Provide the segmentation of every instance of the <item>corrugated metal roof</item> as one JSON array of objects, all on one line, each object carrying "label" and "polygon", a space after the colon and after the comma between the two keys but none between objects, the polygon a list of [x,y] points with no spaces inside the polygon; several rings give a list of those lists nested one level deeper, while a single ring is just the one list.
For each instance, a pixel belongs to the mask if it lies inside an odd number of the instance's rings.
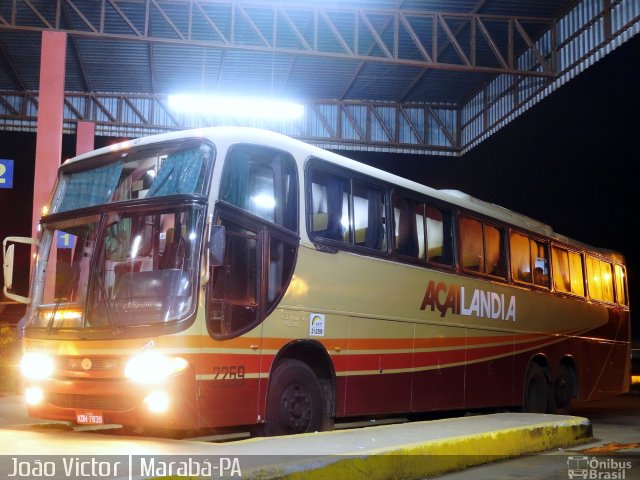
[{"label": "corrugated metal roof", "polygon": [[[544,90],[553,91],[589,55],[599,55],[610,31],[613,42],[633,34],[640,15],[639,0],[620,0],[609,7],[599,0],[323,0],[312,3],[294,0],[111,0],[17,0],[0,2],[0,120],[8,127],[32,124],[33,97],[21,105],[18,95],[39,90],[41,31],[56,30],[68,32],[65,90],[89,96],[67,98],[68,123],[80,117],[77,112],[91,111],[90,118],[101,123],[99,133],[124,134],[112,126],[117,123],[133,132],[180,128],[160,104],[153,105],[154,99],[143,97],[183,92],[229,93],[291,97],[317,109],[303,124],[283,126],[285,131],[304,132],[300,137],[330,143],[340,140],[389,144],[388,148],[403,146],[454,152],[474,145],[538,98]],[[192,119],[183,126],[195,126],[204,120]],[[436,106],[447,106],[442,114],[431,111]],[[365,103],[360,110],[352,105],[353,100]],[[422,105],[421,112],[411,112],[412,105]],[[117,98],[128,95],[125,106]]]},{"label": "corrugated metal roof", "polygon": [[[157,0],[161,10],[143,1],[119,0],[107,3],[103,13],[94,0],[55,1],[33,0],[29,3],[18,0],[0,3],[0,15],[8,21],[14,18],[17,25],[36,28],[56,25],[72,33],[73,44],[68,53],[66,87],[70,91],[129,92],[161,94],[194,89],[269,93],[287,93],[307,99],[365,99],[385,101],[456,102],[470,96],[488,76],[465,72],[435,73],[416,66],[362,60],[362,56],[384,59],[396,47],[401,58],[419,58],[420,54],[406,28],[394,28],[397,12],[405,14],[418,38],[430,49],[432,39],[432,19],[421,14],[437,12],[446,14],[467,13],[551,17],[567,7],[567,0],[525,1],[490,0],[368,1],[362,0],[317,2],[311,7],[308,3],[264,1],[241,2]],[[40,34],[34,31],[10,31],[0,28],[0,41],[6,52],[0,83],[0,88],[10,89],[18,87],[6,71],[6,62],[10,61],[27,89],[38,89]],[[469,36],[469,18],[446,17],[447,26],[462,39]],[[489,27],[499,48],[506,49],[506,26],[494,21]],[[496,64],[486,43],[477,42],[478,63]],[[439,60],[456,64],[463,63],[450,45],[440,52]],[[438,31],[439,45],[447,45],[447,34],[441,26]],[[315,49],[327,55],[305,55],[304,49]],[[331,53],[344,54],[344,58],[331,57]],[[409,88],[418,79],[418,86]]]}]

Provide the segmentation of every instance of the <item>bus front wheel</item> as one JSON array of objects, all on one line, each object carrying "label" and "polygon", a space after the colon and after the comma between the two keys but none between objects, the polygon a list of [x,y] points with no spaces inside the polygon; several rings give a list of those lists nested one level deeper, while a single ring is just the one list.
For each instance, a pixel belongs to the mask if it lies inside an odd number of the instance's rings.
[{"label": "bus front wheel", "polygon": [[269,436],[295,434],[321,430],[323,418],[323,407],[321,387],[315,374],[307,364],[295,359],[286,359],[275,370],[271,379],[267,401],[265,432]]},{"label": "bus front wheel", "polygon": [[525,381],[524,402],[524,411],[530,413],[546,413],[548,408],[549,400],[549,384],[545,374],[541,366],[536,363],[532,363],[529,367]]}]

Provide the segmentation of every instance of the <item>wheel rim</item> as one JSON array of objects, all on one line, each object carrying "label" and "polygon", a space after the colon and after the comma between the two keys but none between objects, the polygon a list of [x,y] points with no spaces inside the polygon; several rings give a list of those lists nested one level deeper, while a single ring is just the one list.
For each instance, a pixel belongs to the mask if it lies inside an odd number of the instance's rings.
[{"label": "wheel rim", "polygon": [[299,384],[291,384],[285,388],[282,394],[278,416],[281,429],[284,433],[302,433],[307,431],[311,421],[313,413],[313,404],[312,397],[309,391]]}]

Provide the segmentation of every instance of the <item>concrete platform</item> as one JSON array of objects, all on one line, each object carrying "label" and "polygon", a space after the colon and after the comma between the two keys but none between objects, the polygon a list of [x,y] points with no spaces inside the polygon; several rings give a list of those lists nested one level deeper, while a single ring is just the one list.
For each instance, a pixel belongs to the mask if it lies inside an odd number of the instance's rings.
[{"label": "concrete platform", "polygon": [[0,443],[3,447],[2,455],[87,455],[94,456],[115,455],[126,456],[134,467],[140,456],[158,456],[169,455],[195,459],[219,457],[236,458],[244,478],[275,479],[387,479],[391,478],[418,479],[514,456],[573,446],[592,439],[591,421],[581,417],[508,413],[496,414],[315,433],[285,437],[258,438],[224,443],[116,436],[112,434],[58,431],[36,427],[0,430]]}]

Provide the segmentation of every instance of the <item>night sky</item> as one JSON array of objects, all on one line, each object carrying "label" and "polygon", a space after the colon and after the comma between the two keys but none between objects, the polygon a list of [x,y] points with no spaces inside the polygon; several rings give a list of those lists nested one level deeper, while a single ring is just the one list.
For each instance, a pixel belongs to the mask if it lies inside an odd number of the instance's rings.
[{"label": "night sky", "polygon": [[[638,171],[640,127],[640,34],[608,55],[469,152],[460,158],[379,154],[367,152],[339,152],[351,157],[436,188],[458,189],[484,200],[489,201],[548,223],[558,232],[589,244],[622,252],[627,257],[632,309],[640,297],[638,242],[633,237],[632,231],[640,231],[637,196],[640,186]],[[35,134],[0,132],[0,158],[13,158],[17,163],[14,190],[0,190],[0,239],[10,235],[29,235],[35,141]],[[633,312],[635,348],[640,348],[640,327],[637,314]],[[73,154],[75,137],[64,136],[65,157]],[[96,147],[114,141],[105,138],[96,140]]]},{"label": "night sky", "polygon": [[627,259],[635,349],[640,347],[640,315],[635,307],[640,296],[640,243],[632,233],[640,231],[640,215],[636,210],[640,205],[640,143],[640,34],[618,48],[460,158],[407,156],[356,152],[347,155],[435,188],[457,189],[547,223],[557,232],[591,245],[621,252]]}]

